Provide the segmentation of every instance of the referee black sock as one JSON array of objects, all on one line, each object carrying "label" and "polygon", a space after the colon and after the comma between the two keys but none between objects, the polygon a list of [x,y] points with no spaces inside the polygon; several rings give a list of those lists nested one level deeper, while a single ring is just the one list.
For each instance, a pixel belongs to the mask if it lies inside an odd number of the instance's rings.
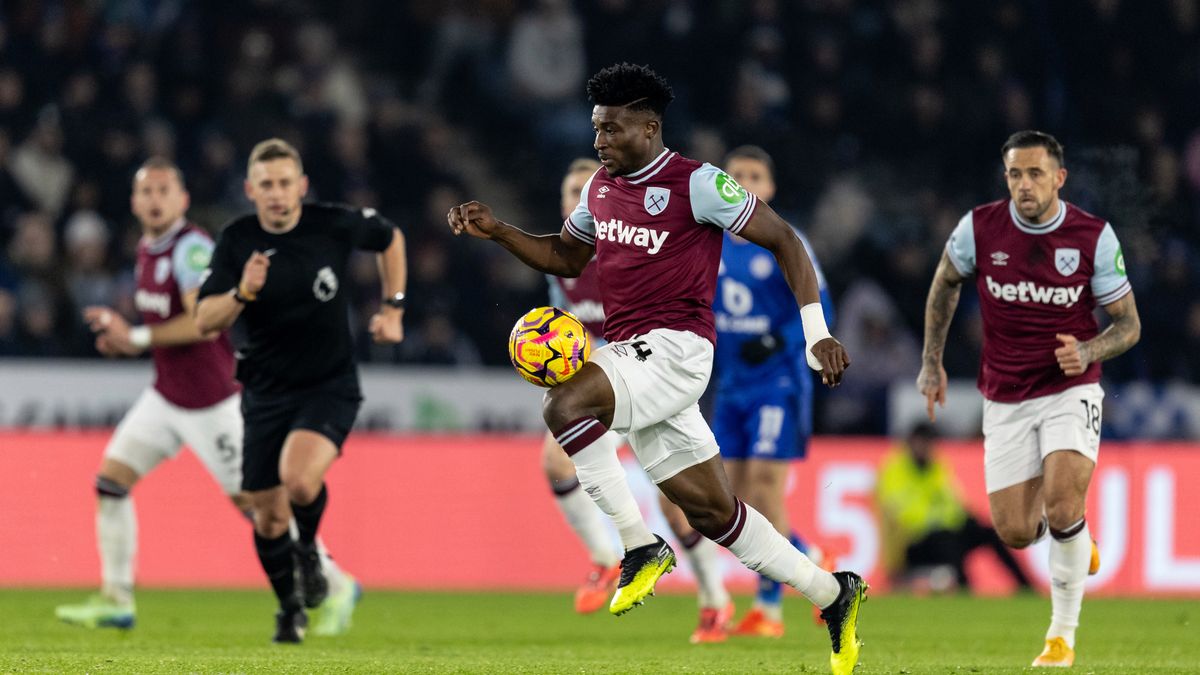
[{"label": "referee black sock", "polygon": [[281,609],[288,610],[300,609],[301,604],[296,587],[295,564],[293,554],[293,544],[290,534],[286,532],[278,538],[267,539],[255,532],[254,537],[256,551],[262,566],[267,575],[280,604]]},{"label": "referee black sock", "polygon": [[315,542],[316,533],[327,502],[327,488],[323,483],[321,489],[316,498],[309,505],[299,505],[292,501],[291,506],[297,527],[299,543],[307,548],[312,547]]}]

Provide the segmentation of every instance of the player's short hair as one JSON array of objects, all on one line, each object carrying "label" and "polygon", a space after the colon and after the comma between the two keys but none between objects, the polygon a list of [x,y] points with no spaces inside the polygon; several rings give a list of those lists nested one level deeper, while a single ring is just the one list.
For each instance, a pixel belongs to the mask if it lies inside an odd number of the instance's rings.
[{"label": "player's short hair", "polygon": [[287,158],[292,159],[296,164],[300,174],[304,173],[303,164],[299,153],[293,145],[280,138],[272,138],[260,142],[255,145],[250,154],[247,166],[247,176],[251,168],[255,163]]},{"label": "player's short hair", "polygon": [[637,65],[623,62],[602,69],[588,80],[586,89],[589,98],[595,105],[606,106],[628,107],[632,111],[651,111],[662,119],[667,107],[674,98],[673,92],[666,80],[646,65]]},{"label": "player's short hair", "polygon": [[573,159],[567,168],[566,175],[570,175],[584,172],[593,173],[601,167],[600,162],[594,159],[585,157]]},{"label": "player's short hair", "polygon": [[186,185],[182,171],[174,162],[164,157],[156,156],[147,159],[142,163],[134,173],[132,182],[136,183],[138,177],[142,171],[151,170],[166,170],[172,172],[182,188],[186,191]]},{"label": "player's short hair", "polygon": [[772,177],[775,175],[775,166],[772,158],[769,153],[759,146],[755,145],[743,145],[735,148],[726,155],[723,161],[723,166],[728,167],[729,163],[736,159],[749,159],[761,162],[768,170]]},{"label": "player's short hair", "polygon": [[1012,134],[1006,141],[1002,147],[1002,158],[1007,156],[1008,151],[1017,148],[1023,148],[1041,147],[1045,148],[1048,154],[1056,160],[1060,167],[1065,166],[1064,149],[1061,143],[1053,136],[1047,133],[1035,130],[1023,130]]}]

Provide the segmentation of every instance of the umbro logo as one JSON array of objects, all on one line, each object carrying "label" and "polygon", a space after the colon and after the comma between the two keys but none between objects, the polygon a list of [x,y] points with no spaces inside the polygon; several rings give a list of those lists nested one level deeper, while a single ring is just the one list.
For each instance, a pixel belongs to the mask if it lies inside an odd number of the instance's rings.
[{"label": "umbro logo", "polygon": [[1002,251],[997,251],[990,254],[993,265],[1000,266],[1006,266],[1010,255]]},{"label": "umbro logo", "polygon": [[601,199],[605,198],[605,194],[610,190],[609,186],[601,186],[597,192],[597,199]]}]

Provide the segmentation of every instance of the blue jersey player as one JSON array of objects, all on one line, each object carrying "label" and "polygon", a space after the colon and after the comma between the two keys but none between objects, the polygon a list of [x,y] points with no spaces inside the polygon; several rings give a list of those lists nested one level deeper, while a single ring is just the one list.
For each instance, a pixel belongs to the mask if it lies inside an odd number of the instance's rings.
[{"label": "blue jersey player", "polygon": [[[714,360],[716,390],[712,426],[735,493],[766,516],[779,532],[792,538],[794,544],[820,564],[821,554],[808,548],[790,529],[784,501],[789,461],[803,458],[812,429],[813,374],[806,362],[804,333],[800,313],[783,273],[769,251],[727,232],[722,252],[714,308],[718,336]],[[735,180],[765,203],[775,195],[773,160],[764,150],[755,146],[742,146],[729,153],[724,168]],[[761,576],[754,605],[733,630],[734,634],[781,638],[784,631],[781,606],[782,586],[777,582]],[[828,325],[833,325],[833,309],[823,273],[806,238],[797,232],[817,273],[822,308]]]}]

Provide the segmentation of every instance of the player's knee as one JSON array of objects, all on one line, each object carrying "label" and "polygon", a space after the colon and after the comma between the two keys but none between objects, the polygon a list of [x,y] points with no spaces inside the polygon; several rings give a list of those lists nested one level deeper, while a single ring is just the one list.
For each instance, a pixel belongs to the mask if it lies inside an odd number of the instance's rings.
[{"label": "player's knee", "polygon": [[283,484],[287,493],[289,501],[294,504],[306,505],[311,503],[316,500],[321,490],[321,483],[317,481],[313,481],[302,475],[283,478]]},{"label": "player's knee", "polygon": [[269,539],[275,539],[289,532],[290,518],[290,513],[287,509],[263,508],[254,511],[254,521],[255,531],[262,537]]},{"label": "player's knee", "polygon": [[1027,547],[1035,541],[1037,536],[1037,526],[1035,522],[1032,526],[1021,521],[997,517],[993,525],[997,534],[1006,545],[1015,549],[1022,549]]},{"label": "player's knee", "polygon": [[543,401],[543,417],[548,429],[553,433],[557,432],[570,422],[583,416],[575,397],[570,394],[566,387],[558,387],[547,391]]},{"label": "player's knee", "polygon": [[595,391],[585,382],[573,380],[548,390],[543,401],[543,417],[547,427],[552,433],[556,433],[569,423],[587,416],[594,416],[607,426],[611,421],[612,410],[597,402],[594,395]]},{"label": "player's knee", "polygon": [[253,512],[253,504],[248,495],[244,492],[237,492],[237,493],[230,495],[230,500],[238,511],[245,513],[249,513]]},{"label": "player's knee", "polygon": [[1046,498],[1045,511],[1049,527],[1053,530],[1065,530],[1079,521],[1084,515],[1084,506],[1072,499],[1056,498]]},{"label": "player's knee", "polygon": [[687,519],[688,524],[694,529],[709,538],[714,539],[722,535],[733,516],[733,505],[724,505],[716,502],[698,503],[680,505]]}]

